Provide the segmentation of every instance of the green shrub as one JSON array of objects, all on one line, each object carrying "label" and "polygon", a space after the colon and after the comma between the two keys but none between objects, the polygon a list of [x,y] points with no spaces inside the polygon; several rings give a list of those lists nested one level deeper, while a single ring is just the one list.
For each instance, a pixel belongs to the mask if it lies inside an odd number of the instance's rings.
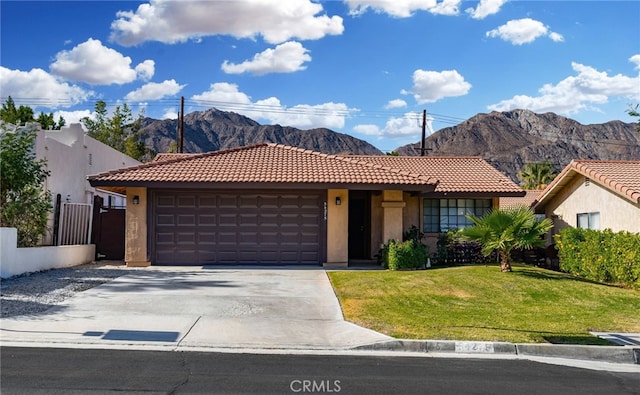
[{"label": "green shrub", "polygon": [[403,242],[399,242],[391,239],[383,248],[383,252],[384,256],[383,260],[385,267],[391,270],[423,268],[425,266],[428,254],[425,246],[422,244],[413,240],[408,240]]},{"label": "green shrub", "polygon": [[595,281],[622,284],[627,286],[640,287],[640,234],[625,232],[614,232],[609,229],[601,231],[587,229],[565,228],[555,237],[561,270],[576,275]]}]

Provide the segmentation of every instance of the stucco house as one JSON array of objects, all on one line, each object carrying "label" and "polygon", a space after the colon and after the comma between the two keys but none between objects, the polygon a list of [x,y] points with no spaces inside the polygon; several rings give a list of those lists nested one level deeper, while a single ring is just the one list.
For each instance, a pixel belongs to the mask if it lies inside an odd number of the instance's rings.
[{"label": "stucco house", "polygon": [[481,215],[498,204],[500,196],[524,196],[520,187],[479,157],[414,157],[329,155],[277,144],[264,144],[201,154],[164,155],[149,163],[90,176],[88,180],[92,186],[125,193],[127,200],[125,260],[128,266],[230,264],[307,264],[345,267],[351,261],[373,259],[383,243],[391,239],[401,239],[404,231],[415,225],[427,234],[427,242],[434,245],[439,232],[468,225],[466,214]]},{"label": "stucco house", "polygon": [[627,231],[640,234],[640,161],[573,160],[570,164],[566,166],[546,188],[541,192],[533,206],[535,211],[553,220],[554,226],[552,233],[547,242],[552,243],[551,236],[567,226],[597,229],[604,229],[608,228],[614,231]]},{"label": "stucco house", "polygon": [[[87,135],[80,124],[72,124],[59,130],[39,130],[35,142],[35,154],[38,159],[45,159],[47,168],[50,172],[50,176],[46,179],[45,188],[51,191],[53,199],[52,206],[56,208],[56,195],[60,194],[60,200],[63,204],[68,203],[92,205],[94,196],[100,196],[105,200],[105,205],[114,206],[124,206],[126,202],[125,195],[109,191],[95,189],[86,181],[87,175],[106,171],[113,168],[140,165],[140,162]],[[45,236],[44,244],[53,244],[54,235],[50,232]],[[51,213],[48,226],[50,230],[54,230],[54,213]],[[91,212],[90,206],[86,211]]]}]

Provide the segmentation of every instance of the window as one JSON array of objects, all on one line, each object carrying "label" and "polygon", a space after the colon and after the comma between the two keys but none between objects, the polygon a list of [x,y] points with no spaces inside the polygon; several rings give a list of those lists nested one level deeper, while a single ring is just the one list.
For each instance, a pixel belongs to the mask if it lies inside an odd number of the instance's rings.
[{"label": "window", "polygon": [[473,215],[477,217],[481,217],[491,209],[492,205],[491,199],[423,199],[423,231],[426,233],[432,233],[445,232],[451,229],[461,229],[472,225],[472,222],[465,215]]},{"label": "window", "polygon": [[590,213],[581,213],[577,214],[577,228],[594,229],[600,229],[600,212],[592,212]]}]

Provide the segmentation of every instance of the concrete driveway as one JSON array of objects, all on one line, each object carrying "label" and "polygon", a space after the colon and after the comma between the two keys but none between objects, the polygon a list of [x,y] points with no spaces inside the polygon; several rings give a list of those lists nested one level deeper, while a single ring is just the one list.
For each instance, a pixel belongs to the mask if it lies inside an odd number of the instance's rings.
[{"label": "concrete driveway", "polygon": [[215,267],[151,267],[119,278],[81,293],[41,314],[6,318],[0,324],[0,339],[3,345],[16,345],[30,343],[57,345],[111,346],[116,345],[154,346],[178,348],[206,347],[213,348],[306,349],[342,349],[389,340],[389,337],[344,321],[340,307],[326,274],[322,268],[302,268],[280,267],[275,268]]}]

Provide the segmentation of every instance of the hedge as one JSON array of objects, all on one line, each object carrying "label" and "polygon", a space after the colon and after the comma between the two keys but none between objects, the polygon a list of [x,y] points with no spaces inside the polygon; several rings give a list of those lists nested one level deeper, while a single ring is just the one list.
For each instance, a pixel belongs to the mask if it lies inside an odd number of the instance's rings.
[{"label": "hedge", "polygon": [[632,287],[640,288],[640,234],[625,232],[614,232],[608,229],[602,231],[576,228],[565,228],[555,236],[561,270],[588,279],[600,282],[619,284]]},{"label": "hedge", "polygon": [[383,261],[385,267],[391,270],[423,268],[426,263],[427,257],[427,252],[425,246],[414,240],[408,240],[403,242],[399,242],[391,239],[383,248],[381,252]]}]

